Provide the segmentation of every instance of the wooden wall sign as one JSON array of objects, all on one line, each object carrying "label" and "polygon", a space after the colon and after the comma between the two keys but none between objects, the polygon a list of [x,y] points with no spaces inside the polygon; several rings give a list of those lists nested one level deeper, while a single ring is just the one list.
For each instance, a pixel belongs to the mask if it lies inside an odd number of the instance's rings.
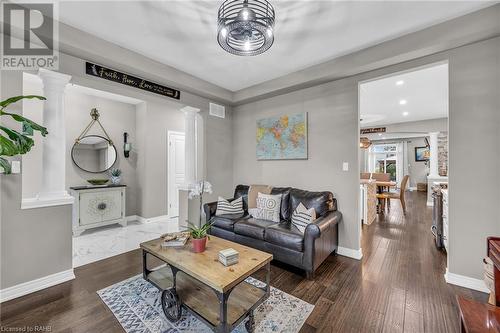
[{"label": "wooden wall sign", "polygon": [[175,89],[171,88],[158,84],[127,74],[120,72],[95,64],[86,61],[86,74],[98,77],[129,86],[168,97],[180,100],[180,91]]},{"label": "wooden wall sign", "polygon": [[360,130],[360,134],[364,134],[381,133],[385,133],[386,131],[386,127],[375,127],[373,128],[365,128]]}]

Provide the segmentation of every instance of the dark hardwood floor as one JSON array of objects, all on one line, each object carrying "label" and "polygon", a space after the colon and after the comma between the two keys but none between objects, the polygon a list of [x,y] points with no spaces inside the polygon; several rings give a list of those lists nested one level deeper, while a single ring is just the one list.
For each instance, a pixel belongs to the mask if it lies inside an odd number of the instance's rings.
[{"label": "dark hardwood floor", "polygon": [[[408,214],[403,216],[398,202],[393,202],[391,213],[380,216],[371,226],[364,226],[362,239],[363,259],[359,261],[340,256],[330,256],[318,270],[314,280],[306,280],[301,272],[277,263],[273,265],[271,282],[273,286],[315,305],[314,310],[300,332],[459,332],[458,310],[455,299],[456,294],[486,302],[486,294],[446,284],[443,277],[446,265],[446,256],[435,248],[429,229],[431,224],[431,209],[426,207],[424,193],[411,192],[408,197]],[[2,327],[49,326],[53,332],[122,332],[122,328],[113,315],[101,301],[96,291],[141,272],[141,255],[138,249],[131,252],[75,269],[76,279],[2,304],[0,318]]]}]

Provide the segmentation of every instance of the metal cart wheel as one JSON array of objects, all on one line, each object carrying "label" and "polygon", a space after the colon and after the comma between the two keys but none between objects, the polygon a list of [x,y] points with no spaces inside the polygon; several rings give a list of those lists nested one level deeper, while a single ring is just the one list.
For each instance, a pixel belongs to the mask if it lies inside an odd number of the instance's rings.
[{"label": "metal cart wheel", "polygon": [[245,327],[248,333],[253,333],[255,329],[255,322],[254,318],[253,311],[249,314],[247,322],[245,322]]},{"label": "metal cart wheel", "polygon": [[161,303],[163,311],[165,315],[171,322],[175,322],[180,319],[182,310],[180,301],[174,289],[167,289],[162,292],[161,299]]}]

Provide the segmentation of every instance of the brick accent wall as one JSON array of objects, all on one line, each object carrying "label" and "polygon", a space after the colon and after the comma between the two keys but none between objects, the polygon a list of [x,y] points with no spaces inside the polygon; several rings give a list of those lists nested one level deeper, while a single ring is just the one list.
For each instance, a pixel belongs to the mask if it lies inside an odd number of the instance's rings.
[{"label": "brick accent wall", "polygon": [[448,133],[446,132],[441,132],[438,136],[438,172],[440,176],[448,176]]}]

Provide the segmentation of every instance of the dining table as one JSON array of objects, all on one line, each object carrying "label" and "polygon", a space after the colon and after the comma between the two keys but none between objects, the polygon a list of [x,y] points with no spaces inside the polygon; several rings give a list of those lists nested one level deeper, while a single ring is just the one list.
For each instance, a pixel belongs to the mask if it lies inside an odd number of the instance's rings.
[{"label": "dining table", "polygon": [[382,188],[386,187],[389,188],[394,187],[394,189],[397,185],[397,183],[393,181],[377,181],[375,182],[377,186]]}]

